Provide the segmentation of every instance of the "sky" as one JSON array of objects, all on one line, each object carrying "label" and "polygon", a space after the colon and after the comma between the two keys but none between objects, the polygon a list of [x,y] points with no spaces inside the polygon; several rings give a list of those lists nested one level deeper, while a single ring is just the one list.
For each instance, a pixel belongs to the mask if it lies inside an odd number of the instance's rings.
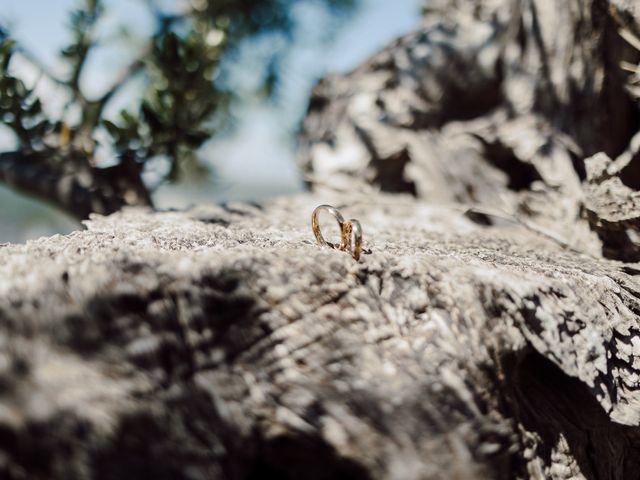
[{"label": "sky", "polygon": [[[282,90],[276,101],[269,104],[249,103],[239,106],[237,126],[231,133],[208,142],[200,153],[201,159],[212,166],[212,180],[198,185],[174,185],[160,188],[153,199],[159,208],[179,208],[195,203],[234,200],[261,200],[275,195],[301,191],[302,183],[295,165],[294,143],[291,135],[304,113],[311,88],[317,79],[328,72],[347,72],[394,38],[415,28],[419,21],[420,0],[361,0],[361,7],[353,18],[349,19],[327,45],[321,41],[327,22],[326,16],[309,0],[296,9],[298,25],[294,45],[285,62]],[[58,52],[68,42],[67,17],[77,0],[0,0],[0,24],[8,25],[13,36],[29,51],[51,70],[62,73]],[[136,55],[134,46],[136,37],[143,38],[152,31],[153,25],[142,0],[106,0],[107,14],[102,27],[107,35],[125,27],[132,39],[130,44],[117,43],[114,47],[102,49],[91,56],[82,86],[89,95],[97,95],[109,86],[112,77]],[[23,198],[0,186],[0,242],[19,241],[57,232],[65,233],[77,227],[75,223],[37,202]],[[264,45],[250,44],[245,47],[233,78],[239,83],[250,81],[252,56]],[[138,87],[134,84],[122,91],[112,107],[114,113],[127,105]],[[52,86],[44,95],[53,108],[64,100]],[[0,148],[6,148],[7,138],[0,128]],[[162,0],[168,6],[176,5],[176,0]]]}]

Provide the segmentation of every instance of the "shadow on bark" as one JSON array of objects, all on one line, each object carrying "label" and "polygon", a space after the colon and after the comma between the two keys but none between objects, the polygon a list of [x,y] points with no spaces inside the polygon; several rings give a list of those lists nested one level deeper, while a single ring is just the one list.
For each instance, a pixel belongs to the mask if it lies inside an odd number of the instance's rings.
[{"label": "shadow on bark", "polygon": [[537,456],[544,462],[545,472],[552,475],[559,467],[575,474],[583,474],[588,480],[604,478],[626,479],[636,478],[640,467],[640,457],[632,452],[640,450],[640,428],[614,423],[592,395],[586,384],[565,374],[554,363],[537,353],[529,353],[517,365],[510,376],[512,383],[511,391],[515,416],[524,428],[540,438],[535,447]]},{"label": "shadow on bark", "polygon": [[334,449],[317,438],[310,438],[287,436],[280,436],[265,442],[253,461],[252,467],[245,480],[291,480],[303,478],[307,480],[366,480],[370,478],[365,468],[347,459],[338,457]]}]

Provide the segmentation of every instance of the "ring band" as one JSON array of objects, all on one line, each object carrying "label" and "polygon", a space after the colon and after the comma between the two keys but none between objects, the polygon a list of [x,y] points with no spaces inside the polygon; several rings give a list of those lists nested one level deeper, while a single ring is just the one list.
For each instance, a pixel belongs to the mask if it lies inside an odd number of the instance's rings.
[{"label": "ring band", "polygon": [[351,244],[351,235],[353,235],[354,242],[353,243],[353,249],[351,253],[355,260],[359,260],[362,250],[363,238],[363,234],[361,225],[359,221],[355,219],[350,219],[349,222],[351,231],[349,237],[349,244]]},{"label": "ring band", "polygon": [[[345,222],[344,218],[338,209],[330,205],[325,204],[317,207],[312,214],[312,229],[317,241],[320,246],[327,246],[331,248],[350,252],[354,259],[358,261],[363,250],[363,234],[362,227],[359,221],[355,219],[351,219]],[[319,215],[322,210],[326,211],[336,219],[340,230],[341,237],[340,244],[334,244],[325,240],[321,232],[319,224]]]},{"label": "ring band", "polygon": [[[348,228],[340,211],[330,205],[325,204],[317,207],[312,214],[312,230],[320,246],[328,246],[335,249],[344,250],[350,242],[350,228]],[[320,230],[319,223],[319,215],[322,210],[326,211],[336,219],[341,233],[341,240],[340,244],[334,244],[325,240]]]}]

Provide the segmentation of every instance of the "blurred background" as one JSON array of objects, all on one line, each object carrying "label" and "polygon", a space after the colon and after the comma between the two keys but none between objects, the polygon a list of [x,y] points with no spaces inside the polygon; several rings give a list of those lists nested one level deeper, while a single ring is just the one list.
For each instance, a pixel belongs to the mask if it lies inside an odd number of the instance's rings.
[{"label": "blurred background", "polygon": [[[203,75],[215,84],[216,101],[195,137],[206,131],[206,139],[195,141],[192,153],[167,151],[166,146],[147,148],[142,177],[152,188],[153,203],[160,208],[181,208],[191,204],[237,200],[263,200],[276,195],[302,191],[302,182],[295,165],[295,132],[306,109],[312,85],[324,74],[351,70],[392,39],[418,26],[422,0],[268,0],[276,7],[261,11],[256,0],[162,0],[103,0],[92,34],[97,40],[83,59],[78,87],[87,98],[99,98],[140,55],[145,56],[145,44],[170,22],[179,42],[189,37],[193,23],[173,22],[187,11],[204,12],[206,25],[198,30],[206,43],[224,52],[215,58],[215,67]],[[83,116],[66,88],[48,77],[65,79],[73,75],[73,66],[88,16],[77,15],[95,8],[95,2],[83,0],[4,0],[0,9],[0,26],[16,44],[7,72],[22,81],[42,103],[43,114],[52,120],[48,128],[60,138]],[[21,241],[55,233],[66,233],[80,227],[77,218],[43,202],[15,192],[0,183],[0,243]],[[113,128],[97,127],[91,157],[96,166],[109,166],[115,158],[129,154],[128,146],[113,147],[124,136],[122,110],[129,111],[136,118],[141,98],[158,99],[159,110],[171,105],[149,90],[149,74],[134,75],[116,91],[101,114]],[[209,9],[225,7],[238,8],[252,20],[241,27],[211,27]],[[0,152],[20,149],[19,136],[8,125],[11,114],[0,125]],[[180,156],[179,173],[173,172],[168,156]],[[153,125],[153,113],[149,125],[135,127],[142,137]],[[164,38],[160,40],[160,52],[170,50]],[[137,150],[141,140],[137,137],[131,142]]]}]

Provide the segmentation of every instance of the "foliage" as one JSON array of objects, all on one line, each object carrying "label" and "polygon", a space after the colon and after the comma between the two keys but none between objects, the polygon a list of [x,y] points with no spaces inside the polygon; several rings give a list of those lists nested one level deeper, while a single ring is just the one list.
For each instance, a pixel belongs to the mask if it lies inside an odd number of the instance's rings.
[{"label": "foliage", "polygon": [[9,38],[4,31],[0,31],[0,66],[2,73],[0,77],[0,121],[13,130],[22,146],[29,149],[34,149],[52,126],[43,114],[41,101],[34,95],[33,91],[27,88],[24,82],[8,73],[10,63],[13,55],[14,41]]},{"label": "foliage", "polygon": [[[168,159],[170,166],[165,177],[175,181],[185,164],[195,164],[195,151],[215,133],[212,121],[214,115],[226,115],[234,92],[217,80],[227,61],[245,40],[270,32],[278,32],[290,38],[294,25],[292,7],[303,0],[192,0],[184,12],[168,13],[152,0],[146,0],[156,21],[156,30],[141,54],[104,95],[96,99],[87,98],[81,88],[81,79],[92,50],[97,44],[96,31],[109,4],[103,0],[82,0],[82,4],[72,13],[70,24],[72,42],[60,53],[70,70],[67,78],[53,80],[71,93],[71,100],[66,110],[74,109],[82,112],[77,121],[45,118],[41,101],[33,91],[11,73],[10,63],[19,48],[4,30],[0,32],[0,120],[15,132],[22,151],[37,151],[50,153],[49,158],[64,159],[64,152],[82,153],[88,165],[95,166],[96,133],[105,128],[120,162],[135,162],[143,167],[151,159],[161,157]],[[123,86],[134,77],[145,78],[146,90],[137,103],[114,120],[104,118],[105,108]],[[305,0],[320,2],[337,11],[346,12],[354,6],[356,0]],[[279,73],[277,68],[270,68],[263,82],[265,91],[271,91]],[[274,52],[272,61],[276,62],[281,52]]]}]

